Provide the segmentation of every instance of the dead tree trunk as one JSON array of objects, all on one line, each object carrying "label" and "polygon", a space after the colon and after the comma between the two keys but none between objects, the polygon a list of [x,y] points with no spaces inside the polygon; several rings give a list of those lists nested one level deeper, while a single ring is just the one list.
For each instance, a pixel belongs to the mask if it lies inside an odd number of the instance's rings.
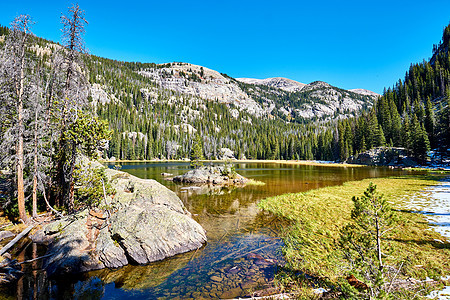
[{"label": "dead tree trunk", "polygon": [[32,202],[32,217],[35,218],[37,217],[37,183],[38,161],[38,110],[36,107],[35,112],[35,117],[34,122],[35,120],[34,131],[34,162],[33,170],[34,172],[33,177],[33,181]]},{"label": "dead tree trunk", "polygon": [[17,184],[17,197],[19,213],[19,217],[23,222],[27,223],[28,221],[25,208],[24,185],[23,171],[24,167],[24,155],[23,138],[24,134],[23,113],[24,78],[25,58],[25,42],[27,34],[25,29],[23,36],[23,40],[21,44],[22,47],[20,55],[20,66],[19,79],[16,85],[16,92],[18,97],[17,102],[18,125],[16,153],[16,162]]}]

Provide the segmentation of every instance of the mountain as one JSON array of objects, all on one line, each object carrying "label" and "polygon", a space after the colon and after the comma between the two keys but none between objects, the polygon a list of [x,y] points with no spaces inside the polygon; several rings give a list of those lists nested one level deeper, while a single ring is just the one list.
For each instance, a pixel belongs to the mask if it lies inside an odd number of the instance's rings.
[{"label": "mountain", "polygon": [[363,95],[367,95],[377,97],[381,96],[380,95],[374,92],[364,89],[352,89],[348,90],[348,91],[359,94]]},{"label": "mountain", "polygon": [[157,65],[137,71],[138,73],[154,81],[162,88],[212,101],[231,104],[241,111],[245,111],[258,117],[279,117],[288,121],[295,120],[299,121],[312,120],[327,120],[343,118],[357,115],[360,111],[371,107],[374,101],[379,95],[370,91],[360,92],[346,91],[321,82],[316,82],[306,85],[296,81],[280,77],[261,80],[257,79],[243,78],[235,79],[205,67],[184,63],[169,63]]},{"label": "mountain", "polygon": [[270,78],[262,80],[256,79],[236,79],[241,89],[245,91],[249,97],[254,99],[269,109],[272,115],[277,116],[288,121],[306,122],[318,120],[323,121],[328,121],[351,117],[357,115],[362,111],[370,108],[379,95],[372,92],[365,94],[345,90],[332,86],[327,83],[320,81],[313,82],[309,84],[300,83],[289,79],[281,78]]},{"label": "mountain", "polygon": [[281,77],[275,77],[273,78],[262,79],[244,78],[236,78],[236,81],[237,80],[244,83],[258,85],[263,85],[281,89],[288,92],[296,92],[301,90],[306,84],[301,83],[293,80]]},{"label": "mountain", "polygon": [[[314,82],[307,85],[284,78],[272,78],[264,80],[238,80],[217,71],[201,66],[179,62],[162,64],[118,61],[83,53],[83,69],[90,86],[89,98],[94,112],[101,118],[107,120],[113,133],[105,154],[109,158],[128,159],[185,158],[190,156],[196,135],[200,135],[205,158],[211,159],[218,158],[220,148],[228,148],[239,158],[272,159],[314,159],[331,160],[337,158],[335,127],[336,121],[358,115],[372,106],[376,96],[346,91],[322,82]],[[34,45],[29,48],[30,57],[43,63],[46,68],[52,68],[52,54],[63,49],[58,44],[33,36]],[[0,26],[2,34],[7,34],[8,30]],[[0,35],[0,49],[4,40]]]},{"label": "mountain", "polygon": [[211,101],[215,101],[222,103],[232,104],[241,110],[244,110],[252,114],[260,117],[271,112],[266,110],[244,92],[240,88],[232,78],[223,75],[216,71],[204,67],[186,63],[170,63],[168,64],[156,65],[155,68],[147,68],[138,71],[138,73],[149,78],[158,84],[161,88],[172,90],[178,93],[190,95]]}]

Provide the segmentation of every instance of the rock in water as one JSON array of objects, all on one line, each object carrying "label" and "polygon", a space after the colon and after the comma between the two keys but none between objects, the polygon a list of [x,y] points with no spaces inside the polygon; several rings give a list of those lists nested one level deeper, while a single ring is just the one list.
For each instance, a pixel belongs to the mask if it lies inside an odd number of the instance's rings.
[{"label": "rock in water", "polygon": [[193,169],[182,175],[176,176],[173,179],[174,182],[179,182],[184,183],[195,184],[204,183],[202,184],[225,185],[245,185],[248,179],[238,174],[232,170],[231,166],[204,166],[197,169]]},{"label": "rock in water", "polygon": [[43,229],[45,235],[54,237],[47,252],[50,256],[43,264],[49,275],[75,273],[104,268],[116,268],[131,263],[144,264],[185,252],[200,248],[206,241],[205,231],[191,216],[175,193],[153,180],[140,179],[131,175],[119,171],[107,169],[106,173],[116,191],[114,198],[110,197],[102,204],[111,208],[107,211],[92,212],[86,209],[76,214],[50,224]]}]

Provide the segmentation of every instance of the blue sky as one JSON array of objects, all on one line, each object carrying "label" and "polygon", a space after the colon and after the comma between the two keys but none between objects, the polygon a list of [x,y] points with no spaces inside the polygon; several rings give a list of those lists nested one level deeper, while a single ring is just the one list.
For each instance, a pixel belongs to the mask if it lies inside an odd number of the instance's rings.
[{"label": "blue sky", "polygon": [[[384,87],[392,86],[398,79],[403,77],[412,62],[419,62],[430,57],[432,46],[440,41],[443,29],[450,21],[450,1],[326,1],[247,1],[243,0],[215,1],[101,1],[78,1],[89,22],[85,37],[87,47],[92,54],[118,60],[162,63],[180,61],[201,65],[235,77],[263,78],[280,76],[289,78],[305,83],[321,80],[345,89],[364,88],[381,93]],[[56,41],[60,40],[60,16],[73,1],[1,1],[0,24],[8,25],[15,16],[22,13],[31,15],[36,23],[32,29],[36,35]]]}]

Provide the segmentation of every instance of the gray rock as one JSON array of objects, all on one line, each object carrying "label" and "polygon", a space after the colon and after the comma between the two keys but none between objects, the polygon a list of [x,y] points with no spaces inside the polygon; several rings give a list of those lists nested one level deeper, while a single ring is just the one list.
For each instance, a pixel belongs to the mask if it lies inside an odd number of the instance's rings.
[{"label": "gray rock", "polygon": [[174,182],[177,182],[193,184],[201,184],[199,183],[207,184],[220,185],[233,184],[235,185],[244,184],[248,181],[246,178],[232,171],[230,166],[205,166],[200,168],[191,170],[186,173],[182,175],[176,176],[173,179]]},{"label": "gray rock", "polygon": [[15,236],[15,234],[9,231],[0,231],[0,241],[4,240],[5,239],[10,238]]},{"label": "gray rock", "polygon": [[219,159],[224,160],[230,159],[234,160],[236,159],[234,155],[233,151],[228,148],[221,148],[219,152]]},{"label": "gray rock", "polygon": [[387,147],[378,147],[358,154],[353,156],[349,157],[346,162],[352,164],[356,164],[376,166],[397,166],[408,167],[417,166],[418,164],[413,158],[409,157],[407,152],[405,148]]},{"label": "gray rock", "polygon": [[181,201],[176,194],[154,180],[144,180],[119,171],[108,169],[106,173],[116,191],[114,197],[110,197],[101,204],[110,208],[108,211],[88,211],[87,209],[65,218],[47,225],[37,237],[42,240],[42,236],[53,238],[46,253],[51,255],[44,261],[44,267],[50,275],[76,273],[105,268],[117,268],[130,263],[145,264],[181,253],[200,248],[206,241],[205,231],[198,223],[193,220]]}]

